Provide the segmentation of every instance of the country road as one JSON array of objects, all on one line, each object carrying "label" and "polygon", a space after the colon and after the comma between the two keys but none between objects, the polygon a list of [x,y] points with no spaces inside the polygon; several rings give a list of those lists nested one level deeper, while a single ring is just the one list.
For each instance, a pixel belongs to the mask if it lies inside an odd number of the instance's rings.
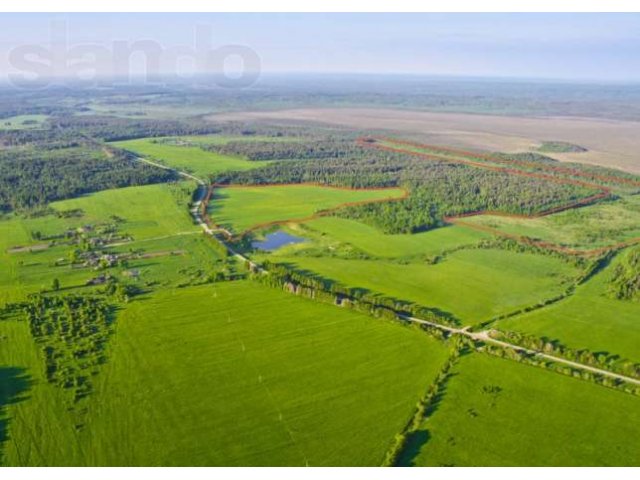
[{"label": "country road", "polygon": [[[490,336],[490,331],[471,332],[469,326],[461,328],[452,327],[409,316],[398,314],[397,318],[414,323],[434,327],[449,333],[463,335],[469,338],[511,349],[518,352],[522,352],[575,368],[587,371],[632,384],[640,386],[640,379],[621,375],[613,372],[548,354],[543,352],[529,349],[513,344],[495,339]],[[266,271],[246,257],[233,249],[225,242],[214,236],[217,231],[228,232],[224,229],[213,229],[205,222],[200,213],[200,206],[206,195],[207,190],[205,181],[193,175],[162,164],[133,155],[136,160],[167,170],[173,171],[180,176],[196,181],[198,185],[194,203],[190,211],[194,220],[203,230],[206,234],[210,235],[225,246],[231,255],[248,264],[253,269],[266,274]]]},{"label": "country road", "polygon": [[640,385],[640,379],[635,378],[622,375],[609,371],[559,357],[547,354],[543,352],[530,349],[492,338],[488,330],[477,332],[468,331],[470,327],[458,328],[450,327],[418,318],[402,315],[397,315],[400,319],[418,324],[426,325],[434,327],[449,333],[463,335],[471,339],[493,344],[512,349],[512,350],[525,353],[566,365],[630,383],[636,385]]},{"label": "country road", "polygon": [[[130,152],[135,160],[160,168],[174,172],[180,176],[197,182],[198,186],[195,194],[194,201],[190,213],[197,225],[199,225],[207,235],[214,236],[216,232],[222,232],[231,237],[231,233],[223,228],[212,229],[202,217],[200,212],[201,204],[205,197],[207,192],[206,183],[203,179],[191,174],[138,156]],[[232,248],[227,244],[216,238],[216,240],[224,245],[231,255],[246,263],[252,268],[262,271],[257,265],[249,259]]]}]

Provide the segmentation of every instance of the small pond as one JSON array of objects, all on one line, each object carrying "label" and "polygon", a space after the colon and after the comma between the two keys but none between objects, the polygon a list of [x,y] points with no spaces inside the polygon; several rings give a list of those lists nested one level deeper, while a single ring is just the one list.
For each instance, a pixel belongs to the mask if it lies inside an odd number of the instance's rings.
[{"label": "small pond", "polygon": [[300,243],[305,241],[305,239],[295,236],[283,231],[276,231],[265,236],[265,239],[261,241],[255,241],[251,243],[253,248],[265,251],[273,251],[284,246],[292,244]]}]

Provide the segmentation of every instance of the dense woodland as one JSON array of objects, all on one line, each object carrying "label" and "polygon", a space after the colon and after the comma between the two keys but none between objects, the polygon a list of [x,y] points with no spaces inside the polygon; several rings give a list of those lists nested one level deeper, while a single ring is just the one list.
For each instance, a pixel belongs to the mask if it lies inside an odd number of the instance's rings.
[{"label": "dense woodland", "polygon": [[110,158],[103,152],[85,145],[76,147],[51,150],[31,148],[0,150],[0,211],[25,211],[44,206],[49,202],[105,189],[170,181],[177,177],[174,173],[136,162],[119,155]]},{"label": "dense woodland", "polygon": [[223,183],[290,183],[315,182],[359,188],[390,186],[403,186],[411,192],[406,200],[349,207],[337,214],[371,223],[388,233],[410,233],[425,230],[441,224],[446,216],[482,210],[495,210],[518,214],[532,214],[596,193],[591,189],[574,185],[567,185],[531,178],[514,176],[506,173],[441,162],[426,162],[398,154],[360,149],[356,156],[320,160],[280,162],[247,172],[226,174],[217,179]]},{"label": "dense woodland", "polygon": [[266,141],[244,142],[230,142],[223,145],[207,145],[206,149],[222,154],[242,156],[252,160],[317,159],[352,157],[361,155],[361,148],[355,143],[354,139],[335,139],[329,138],[316,141],[286,141],[272,142]]}]

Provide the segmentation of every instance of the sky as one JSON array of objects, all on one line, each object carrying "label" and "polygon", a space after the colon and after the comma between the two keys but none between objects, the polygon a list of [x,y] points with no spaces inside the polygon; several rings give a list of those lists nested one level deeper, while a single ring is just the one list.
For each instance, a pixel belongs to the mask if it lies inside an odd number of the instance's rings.
[{"label": "sky", "polygon": [[[231,74],[249,64],[263,73],[372,73],[441,75],[640,82],[640,14],[304,14],[207,14],[3,14],[0,18],[0,76],[25,70],[14,59],[30,49],[16,50],[19,46],[39,45],[45,48],[29,58],[48,62],[43,53],[57,46],[58,51],[77,46],[100,45],[106,55],[115,51],[114,42],[130,45],[137,41],[151,40],[166,49],[167,58],[157,68],[168,74],[178,70],[184,76],[210,68],[209,64],[176,52],[195,48],[194,37],[197,27],[215,50],[226,45],[242,45],[242,50],[229,49],[223,63]],[[131,53],[126,56],[128,74],[140,74],[148,68],[144,54]],[[109,75],[120,71],[109,55],[100,58],[99,68],[100,74]],[[77,74],[77,70],[66,71],[59,57],[55,74]],[[85,73],[90,74],[90,60]]]}]

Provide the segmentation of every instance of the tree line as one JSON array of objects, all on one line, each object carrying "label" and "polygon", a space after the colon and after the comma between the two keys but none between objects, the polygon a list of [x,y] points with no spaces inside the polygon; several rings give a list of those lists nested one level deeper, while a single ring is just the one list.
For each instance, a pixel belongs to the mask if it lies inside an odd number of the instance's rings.
[{"label": "tree line", "polygon": [[103,152],[87,146],[54,150],[33,148],[0,150],[0,211],[27,211],[39,208],[52,201],[74,197],[83,194],[106,189],[171,181],[178,179],[173,171],[160,169],[131,160],[124,155],[117,154],[110,158]]},{"label": "tree line", "polygon": [[234,183],[253,184],[313,182],[357,188],[401,186],[411,191],[409,197],[401,201],[374,203],[350,207],[337,211],[337,215],[366,222],[388,233],[414,233],[443,225],[445,217],[479,211],[492,210],[521,215],[530,215],[580,199],[596,193],[593,189],[578,185],[553,183],[549,181],[444,162],[427,162],[399,153],[360,149],[356,154],[342,157],[316,160],[278,162],[246,172],[230,172],[219,176],[216,180],[220,183]]}]

